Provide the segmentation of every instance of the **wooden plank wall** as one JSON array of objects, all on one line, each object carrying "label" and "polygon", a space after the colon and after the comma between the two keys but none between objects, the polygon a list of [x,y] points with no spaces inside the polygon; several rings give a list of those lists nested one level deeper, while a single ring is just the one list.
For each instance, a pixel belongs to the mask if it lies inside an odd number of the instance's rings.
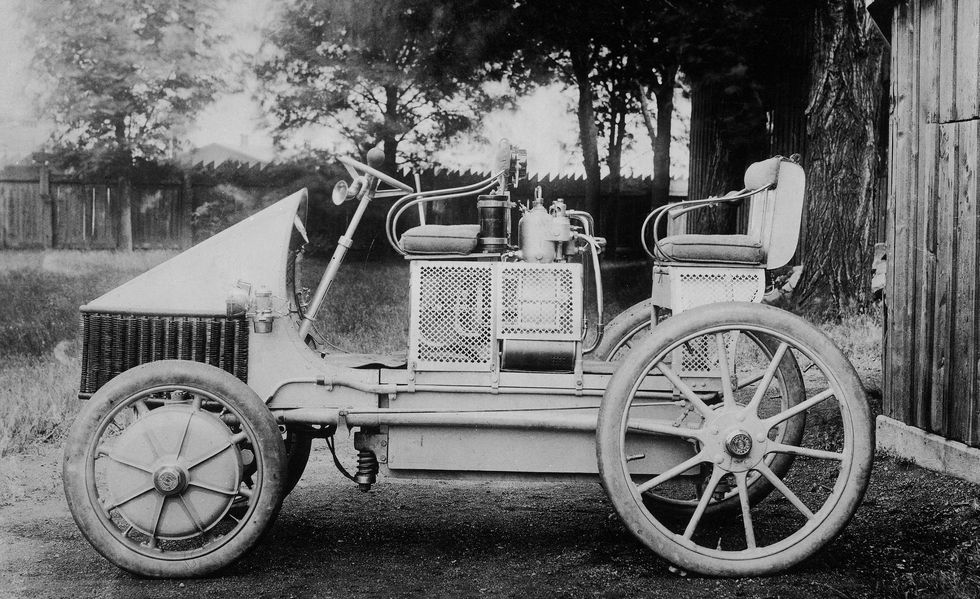
[{"label": "wooden plank wall", "polygon": [[886,313],[884,367],[884,412],[888,416],[949,438],[980,447],[980,395],[978,360],[980,356],[980,295],[978,291],[978,208],[980,157],[980,3],[976,0],[906,0],[896,5],[893,15],[889,160],[888,220],[886,226],[889,265],[886,286]]}]

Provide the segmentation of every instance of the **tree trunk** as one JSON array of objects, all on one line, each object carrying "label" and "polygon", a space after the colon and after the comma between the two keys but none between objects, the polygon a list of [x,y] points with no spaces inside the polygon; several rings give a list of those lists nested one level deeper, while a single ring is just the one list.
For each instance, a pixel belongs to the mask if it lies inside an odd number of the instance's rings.
[{"label": "tree trunk", "polygon": [[[127,164],[123,165],[124,173],[118,180],[120,193],[119,206],[119,232],[117,246],[120,250],[129,251],[134,250],[132,223],[132,185],[130,175],[132,171],[132,155],[127,150],[126,155]],[[120,117],[113,122],[116,145],[121,151],[128,148],[124,118]]]},{"label": "tree trunk", "polygon": [[[742,188],[745,169],[752,163],[767,157],[769,150],[769,139],[766,128],[766,110],[752,83],[744,77],[732,77],[721,82],[701,83],[693,88],[690,143],[689,199],[702,199]],[[725,204],[695,211],[688,214],[688,231],[692,233],[717,234],[734,233],[739,230],[739,208]]]},{"label": "tree trunk", "polygon": [[611,111],[609,127],[609,142],[607,160],[609,170],[608,183],[608,194],[602,202],[600,223],[609,248],[614,253],[617,247],[618,227],[617,211],[621,190],[621,182],[622,149],[626,131],[626,108],[622,102],[610,101],[614,107]]},{"label": "tree trunk", "polygon": [[[583,155],[583,162],[586,178],[585,203],[584,209],[599,219],[600,215],[600,190],[601,178],[598,154],[598,132],[595,120],[595,112],[593,104],[594,95],[589,75],[592,67],[591,61],[588,57],[588,48],[572,52],[572,65],[579,93],[577,112],[579,127],[579,137]],[[604,223],[600,222],[597,226],[599,234],[604,234]]]},{"label": "tree trunk", "polygon": [[119,188],[120,192],[119,209],[119,225],[118,248],[125,251],[132,251],[134,247],[132,224],[132,211],[131,207],[132,199],[132,186],[129,177],[125,175],[119,178]]},{"label": "tree trunk", "polygon": [[657,107],[657,122],[655,135],[651,135],[654,171],[652,197],[654,207],[666,204],[669,200],[670,174],[670,164],[671,130],[673,111],[674,86],[677,70],[677,66],[671,66],[663,72],[661,85],[655,89],[655,96]]},{"label": "tree trunk", "polygon": [[[733,137],[726,130],[723,123],[727,120],[727,109],[723,89],[720,85],[702,84],[692,89],[692,102],[690,152],[691,156],[690,163],[688,199],[701,199],[722,194],[736,187],[745,167],[744,160],[739,160]],[[686,215],[688,233],[716,234],[733,233],[735,228],[734,212],[728,204],[698,210]]]},{"label": "tree trunk", "polygon": [[389,175],[397,176],[397,157],[398,133],[400,126],[398,111],[400,93],[396,86],[386,86],[385,122],[382,138],[383,149],[385,153],[385,161],[382,170]]},{"label": "tree trunk", "polygon": [[871,300],[870,285],[874,238],[873,224],[876,188],[882,166],[879,154],[879,112],[882,108],[885,48],[861,0],[836,0],[816,3],[812,43],[814,50],[811,60],[811,85],[807,110],[807,189],[805,226],[801,234],[800,254],[803,267],[802,278],[796,290],[796,300],[802,303],[813,300],[841,309],[847,306],[867,304]]}]

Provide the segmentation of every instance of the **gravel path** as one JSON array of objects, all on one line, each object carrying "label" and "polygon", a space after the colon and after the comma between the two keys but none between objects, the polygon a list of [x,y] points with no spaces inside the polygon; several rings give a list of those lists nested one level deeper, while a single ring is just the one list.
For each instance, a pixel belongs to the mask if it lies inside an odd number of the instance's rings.
[{"label": "gravel path", "polygon": [[731,580],[679,576],[668,571],[668,564],[632,540],[620,524],[598,484],[516,484],[382,480],[366,495],[336,474],[321,441],[302,482],[286,502],[271,533],[252,554],[213,578],[187,581],[138,579],[114,567],[92,550],[73,524],[60,489],[60,448],[51,446],[0,460],[0,597],[369,597],[687,597],[891,597],[913,591],[912,596],[976,596],[980,588],[980,507],[977,487],[888,459],[877,462],[866,502],[843,535],[804,564],[788,572],[768,578]]}]

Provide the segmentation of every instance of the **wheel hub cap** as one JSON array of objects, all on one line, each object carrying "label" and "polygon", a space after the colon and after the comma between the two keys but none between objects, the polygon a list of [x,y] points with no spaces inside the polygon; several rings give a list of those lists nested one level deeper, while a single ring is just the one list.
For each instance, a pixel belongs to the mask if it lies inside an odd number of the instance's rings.
[{"label": "wheel hub cap", "polygon": [[764,458],[769,449],[768,426],[760,419],[743,408],[739,408],[720,410],[705,420],[704,427],[705,433],[701,440],[709,459],[725,471],[736,473],[749,471]]},{"label": "wheel hub cap", "polygon": [[730,433],[726,440],[726,448],[729,454],[735,457],[739,458],[747,456],[752,451],[752,437],[746,432],[742,430],[738,430]]},{"label": "wheel hub cap", "polygon": [[187,475],[186,470],[177,466],[164,466],[155,472],[153,478],[153,483],[156,490],[165,495],[173,495],[181,493],[187,486]]},{"label": "wheel hub cap", "polygon": [[103,507],[111,513],[119,515],[140,532],[162,539],[182,539],[191,537],[211,528],[221,520],[238,496],[243,474],[242,452],[231,431],[215,414],[194,408],[188,403],[155,408],[126,428],[108,451],[109,462],[105,470],[107,492],[103,499]]}]

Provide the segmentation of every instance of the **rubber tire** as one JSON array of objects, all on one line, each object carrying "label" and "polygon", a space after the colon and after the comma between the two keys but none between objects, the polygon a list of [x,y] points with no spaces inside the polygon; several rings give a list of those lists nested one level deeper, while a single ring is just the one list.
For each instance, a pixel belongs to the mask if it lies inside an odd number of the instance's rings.
[{"label": "rubber tire", "polygon": [[[281,434],[274,419],[264,403],[252,389],[231,374],[215,367],[192,361],[167,360],[153,362],[133,368],[112,379],[87,401],[73,423],[64,449],[63,484],[69,508],[79,529],[96,550],[112,563],[136,575],[157,578],[201,577],[214,572],[234,562],[255,546],[274,521],[281,506],[284,495],[285,450]],[[95,449],[91,441],[102,421],[117,405],[143,390],[163,385],[182,385],[200,388],[221,397],[236,408],[251,427],[259,446],[255,448],[255,459],[262,464],[265,477],[260,494],[252,497],[255,507],[247,524],[221,547],[200,557],[184,560],[155,559],[133,552],[106,530],[90,500],[87,463]]]},{"label": "rubber tire", "polygon": [[654,308],[651,300],[647,299],[632,306],[618,315],[604,327],[602,339],[596,348],[589,357],[593,359],[608,361],[611,354],[621,340],[631,334],[645,323],[649,323]]},{"label": "rubber tire", "polygon": [[[599,410],[596,447],[600,476],[608,496],[627,529],[639,540],[663,558],[685,570],[716,576],[750,576],[771,574],[801,562],[836,537],[853,515],[863,497],[871,471],[875,444],[873,422],[860,379],[849,361],[827,336],[799,317],[779,309],[758,304],[732,303],[705,305],[685,312],[658,325],[658,337],[648,339],[633,349],[612,377]],[[842,397],[837,399],[848,406],[842,413],[842,424],[850,434],[852,458],[848,464],[844,485],[831,510],[810,534],[774,554],[751,558],[722,560],[679,545],[669,531],[660,529],[661,524],[650,517],[633,483],[625,473],[620,447],[622,416],[630,400],[629,395],[637,379],[645,375],[650,361],[677,341],[697,332],[719,325],[751,325],[782,333],[798,341],[822,362],[827,372],[836,377]]]},{"label": "rubber tire", "polygon": [[[618,315],[608,324],[601,342],[592,355],[597,359],[608,360],[609,356],[617,347],[622,339],[635,333],[645,325],[650,326],[651,316],[655,308],[650,300],[645,300],[634,305]],[[690,517],[694,508],[665,501],[654,495],[643,495],[648,509],[657,511],[667,517],[677,519]],[[703,516],[708,519],[724,516],[741,509],[738,497],[734,495],[719,502],[710,503]],[[779,368],[788,387],[799,387],[798,392],[805,392],[802,374],[794,357],[791,363],[784,359]],[[805,429],[805,413],[788,420],[784,442],[795,445],[800,443]],[[751,505],[756,505],[772,492],[773,486],[767,481],[758,477],[749,487],[749,499]],[[794,456],[787,454],[780,454],[771,461],[770,467],[776,475],[782,478],[788,473],[794,460]],[[778,345],[773,339],[758,339],[770,349],[773,353]],[[670,317],[660,320],[661,324]]]},{"label": "rubber tire", "polygon": [[287,434],[284,440],[286,456],[286,463],[284,481],[284,496],[288,496],[302,477],[309,460],[313,438],[293,430],[287,429]]}]

